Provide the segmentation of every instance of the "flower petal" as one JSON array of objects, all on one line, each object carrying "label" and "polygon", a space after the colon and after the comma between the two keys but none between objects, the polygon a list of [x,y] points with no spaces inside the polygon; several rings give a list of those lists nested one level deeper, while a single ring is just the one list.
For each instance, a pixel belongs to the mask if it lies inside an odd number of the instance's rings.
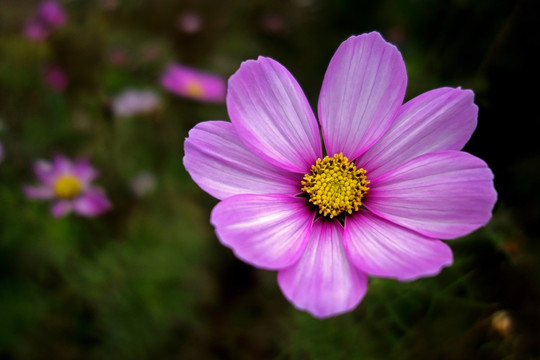
[{"label": "flower petal", "polygon": [[330,62],[324,78],[319,100],[318,112],[327,153],[331,155],[341,152],[350,159],[354,159],[363,153],[379,140],[390,127],[397,111],[402,103],[406,88],[407,76],[404,62],[397,48],[384,40],[378,32],[351,37],[340,45]]},{"label": "flower petal", "polygon": [[371,276],[395,278],[402,281],[412,280],[425,276],[432,276],[439,273],[443,267],[451,264],[453,259],[452,252],[450,248],[440,240],[429,238],[390,222],[367,211],[361,209],[358,214],[347,218],[344,233],[344,246],[350,260],[357,268]]},{"label": "flower petal", "polygon": [[113,207],[104,192],[97,188],[93,188],[88,190],[88,191],[73,201],[74,210],[79,214],[84,216],[91,217],[99,215]]},{"label": "flower petal", "polygon": [[430,237],[448,239],[462,236],[484,225],[489,221],[497,196],[493,183],[493,174],[485,162],[465,152],[453,151],[442,151],[421,156],[390,172],[373,179],[364,204],[369,210],[386,219]]},{"label": "flower petal", "polygon": [[298,309],[307,311],[316,317],[323,318],[340,314],[354,309],[359,303],[367,291],[367,277],[350,263],[343,248],[342,239],[343,227],[336,221],[318,220],[313,225],[312,236],[302,257],[297,263],[290,267],[279,271],[278,276],[278,282],[284,294]]},{"label": "flower petal", "polygon": [[63,217],[72,211],[73,207],[73,203],[71,201],[67,200],[60,200],[52,204],[51,208],[51,212],[55,218],[58,218]]},{"label": "flower petal", "polygon": [[75,169],[74,168],[73,164],[69,159],[64,156],[60,154],[54,156],[53,163],[53,170],[55,177],[56,175],[67,174],[73,174]]},{"label": "flower petal", "polygon": [[232,249],[237,257],[257,267],[268,269],[278,269],[289,266],[297,261],[303,253],[309,239],[314,215],[306,205],[306,200],[298,197],[279,195],[238,195],[227,198],[216,205],[211,215],[211,221],[222,244]]},{"label": "flower petal", "polygon": [[476,126],[478,109],[474,102],[474,93],[469,90],[465,90],[449,88],[440,88],[425,93],[411,100],[402,106],[390,130],[357,161],[358,166],[362,167],[368,171],[368,176],[376,177],[397,167],[418,156],[432,152],[446,150],[461,150],[470,138]]},{"label": "flower petal", "polygon": [[54,191],[51,187],[45,186],[29,186],[25,185],[24,187],[23,185],[23,191],[25,195],[27,198],[36,199],[50,199],[54,197]]},{"label": "flower petal", "polygon": [[257,61],[250,60],[243,63],[238,71],[230,78],[227,99],[227,106],[229,115],[234,126],[241,139],[249,149],[260,157],[277,166],[293,172],[306,173],[317,158],[321,157],[322,151],[318,126],[316,119],[302,90],[292,75],[279,63],[269,58],[259,57]]},{"label": "flower petal", "polygon": [[224,121],[210,121],[197,124],[189,133],[189,137],[185,140],[185,155],[183,161],[185,167],[193,179],[200,187],[211,195],[219,199],[223,199],[230,196],[240,194],[263,194],[278,193],[295,195],[300,192],[301,175],[295,174],[274,166],[261,159],[246,148],[237,135],[232,124]]},{"label": "flower petal", "polygon": [[55,178],[55,173],[54,168],[51,163],[44,160],[38,160],[34,162],[33,170],[35,174],[38,178],[43,184],[50,185],[54,182]]},{"label": "flower petal", "polygon": [[79,179],[79,180],[88,185],[90,183],[97,177],[98,171],[90,165],[89,159],[78,159],[74,164],[74,171],[73,175]]}]

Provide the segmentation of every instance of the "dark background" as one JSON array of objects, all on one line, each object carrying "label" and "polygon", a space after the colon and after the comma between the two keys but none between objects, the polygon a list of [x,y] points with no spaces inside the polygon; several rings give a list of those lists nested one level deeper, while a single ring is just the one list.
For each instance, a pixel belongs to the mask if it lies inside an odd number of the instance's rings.
[{"label": "dark background", "polygon": [[[32,42],[21,35],[25,20],[32,15],[38,2],[24,0],[0,0],[0,140],[5,148],[5,159],[0,164],[0,359],[476,359],[539,359],[540,329],[539,200],[540,170],[538,96],[539,9],[536,1],[440,0],[375,1],[331,0],[182,1],[174,0],[92,1],[63,1],[69,21],[42,43]],[[489,225],[466,237],[450,242],[456,262],[436,277],[408,283],[371,278],[367,295],[358,308],[348,314],[321,321],[294,309],[281,295],[273,272],[250,268],[219,244],[207,219],[216,201],[195,186],[182,166],[183,142],[189,129],[202,120],[227,119],[226,105],[200,103],[176,97],[160,88],[159,76],[169,62],[175,61],[229,77],[244,60],[264,55],[278,60],[296,76],[314,108],[328,61],[339,44],[351,35],[376,30],[400,48],[409,72],[407,99],[439,86],[460,86],[474,90],[479,108],[479,126],[465,150],[485,160],[494,171],[499,200]],[[48,204],[25,199],[20,186],[35,182],[31,165],[36,158],[49,159],[58,152],[70,157],[89,156],[101,174],[97,182],[107,190],[115,210],[93,220],[72,216],[57,220],[48,213]],[[125,88],[152,88],[161,96],[161,108],[153,113],[125,119],[116,117],[110,112],[110,99]],[[64,68],[70,81],[64,92],[55,92],[43,81],[43,69],[50,63]],[[156,178],[155,188],[144,196],[136,196],[128,184],[143,170]],[[201,18],[201,30],[191,34],[177,27],[177,18],[186,11],[196,12]],[[111,54],[120,51],[126,56],[122,64],[112,63]]]}]

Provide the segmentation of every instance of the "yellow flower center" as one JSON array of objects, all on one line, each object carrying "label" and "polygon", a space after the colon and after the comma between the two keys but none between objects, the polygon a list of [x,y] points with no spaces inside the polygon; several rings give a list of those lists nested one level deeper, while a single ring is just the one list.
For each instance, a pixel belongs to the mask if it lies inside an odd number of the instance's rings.
[{"label": "yellow flower center", "polygon": [[191,81],[189,82],[188,82],[185,88],[186,93],[190,96],[197,98],[202,97],[204,93],[204,90],[200,83],[196,81]]},{"label": "yellow flower center", "polygon": [[358,211],[362,204],[361,200],[366,194],[369,189],[367,186],[369,182],[365,177],[366,172],[363,168],[357,169],[353,163],[349,162],[348,158],[339,153],[332,157],[326,156],[322,161],[319,157],[315,165],[312,165],[310,173],[304,175],[302,182],[302,190],[309,195],[309,202],[319,207],[319,214],[332,218],[344,212],[350,214],[354,211]]},{"label": "yellow flower center", "polygon": [[80,193],[82,189],[82,185],[79,179],[71,175],[61,175],[56,181],[54,185],[55,192],[58,197],[64,199],[71,199],[75,197]]}]

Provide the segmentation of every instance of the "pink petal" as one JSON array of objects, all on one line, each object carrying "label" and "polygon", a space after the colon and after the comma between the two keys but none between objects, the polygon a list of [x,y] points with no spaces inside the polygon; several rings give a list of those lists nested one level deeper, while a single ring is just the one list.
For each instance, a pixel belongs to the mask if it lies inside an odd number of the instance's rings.
[{"label": "pink petal", "polygon": [[53,171],[55,175],[68,174],[74,174],[75,169],[73,163],[69,159],[64,156],[60,154],[54,156],[53,163]]},{"label": "pink petal", "polygon": [[461,150],[470,138],[476,126],[478,109],[474,102],[474,96],[473,91],[448,88],[439,88],[425,93],[411,100],[401,107],[393,125],[387,133],[357,161],[358,165],[368,171],[368,176],[375,177],[393,169],[416,157],[427,153],[444,150]]},{"label": "pink petal", "polygon": [[312,236],[302,257],[297,263],[290,267],[279,271],[278,276],[278,282],[284,294],[298,309],[307,311],[316,317],[323,318],[340,314],[354,309],[359,303],[367,291],[367,276],[355,268],[348,260],[342,242],[343,227],[336,221],[329,222],[325,220],[320,220],[313,223]]},{"label": "pink petal", "polygon": [[58,218],[63,217],[72,211],[73,207],[73,203],[71,201],[67,200],[62,200],[55,202],[51,207],[51,212],[55,218]]},{"label": "pink petal", "polygon": [[462,236],[484,225],[489,221],[497,196],[493,183],[493,174],[485,162],[465,152],[453,151],[444,151],[423,155],[390,172],[372,180],[364,205],[379,216],[429,237],[447,239]]},{"label": "pink petal", "polygon": [[257,61],[250,60],[243,63],[238,71],[230,78],[227,99],[227,106],[230,118],[241,139],[249,149],[260,157],[277,166],[290,171],[302,173],[308,172],[311,166],[322,153],[318,124],[302,90],[292,75],[279,63],[269,58],[259,57]]},{"label": "pink petal", "polygon": [[407,76],[404,62],[397,48],[384,40],[377,32],[357,36],[353,36],[341,44],[332,58],[324,78],[319,100],[318,112],[325,144],[328,154],[332,155],[340,152],[351,159],[358,157],[379,140],[390,127],[397,111],[402,103],[406,88]]},{"label": "pink petal", "polygon": [[390,222],[364,210],[360,210],[359,214],[347,218],[344,235],[344,246],[350,260],[357,268],[371,276],[395,278],[402,281],[413,280],[420,277],[437,275],[443,267],[450,265],[453,259],[452,252],[450,248],[440,240],[429,238]]},{"label": "pink petal", "polygon": [[109,200],[103,191],[94,188],[89,190],[85,193],[73,201],[74,210],[79,214],[84,216],[91,217],[99,215],[106,211],[110,210],[112,206]]},{"label": "pink petal", "polygon": [[23,191],[26,197],[33,199],[50,199],[54,197],[54,192],[53,188],[46,186],[23,186]]},{"label": "pink petal", "polygon": [[301,175],[295,174],[274,166],[268,163],[254,154],[243,145],[236,133],[231,123],[220,121],[209,121],[197,124],[189,133],[189,137],[185,140],[185,155],[183,161],[186,169],[194,180],[200,187],[211,195],[219,199],[223,199],[230,196],[240,194],[263,194],[278,193],[295,195],[300,192]]},{"label": "pink petal", "polygon": [[80,159],[74,162],[73,168],[74,166],[74,171],[73,175],[79,179],[79,180],[88,185],[90,183],[97,177],[98,171],[90,165],[90,161],[87,159]]},{"label": "pink petal", "polygon": [[226,199],[217,204],[212,212],[211,221],[222,244],[232,249],[237,257],[257,267],[268,269],[279,269],[290,265],[297,261],[304,251],[310,236],[314,213],[310,211],[306,205],[306,200],[301,198],[281,195],[238,195]]},{"label": "pink petal", "polygon": [[43,184],[49,185],[53,184],[56,176],[54,168],[51,163],[43,160],[38,160],[34,162],[33,170],[35,174],[38,178]]}]

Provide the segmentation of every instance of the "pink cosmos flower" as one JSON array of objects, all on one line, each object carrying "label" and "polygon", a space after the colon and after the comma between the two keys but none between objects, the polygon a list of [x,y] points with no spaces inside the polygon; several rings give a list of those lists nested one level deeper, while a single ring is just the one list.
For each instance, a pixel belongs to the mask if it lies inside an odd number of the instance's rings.
[{"label": "pink cosmos flower", "polygon": [[34,164],[34,171],[41,184],[37,186],[24,186],[23,191],[28,198],[39,199],[54,200],[51,210],[54,217],[62,217],[73,211],[85,217],[91,217],[99,215],[108,210],[112,207],[110,202],[105,193],[99,188],[92,186],[91,183],[97,176],[98,172],[92,167],[87,159],[81,159],[73,162],[61,155],[57,155],[51,163],[42,160],[38,161]]},{"label": "pink cosmos flower", "polygon": [[477,126],[477,110],[471,90],[442,88],[429,91],[403,104],[407,80],[406,69],[400,52],[377,33],[373,32],[350,38],[341,44],[332,59],[325,75],[318,103],[318,123],[302,90],[291,74],[278,62],[264,57],[244,62],[228,83],[227,106],[231,122],[216,121],[202,122],[191,130],[185,144],[184,166],[198,185],[220,201],[212,211],[211,221],[222,244],[232,249],[237,257],[259,268],[278,271],[278,283],[286,298],[299,308],[321,319],[349,311],[358,305],[367,291],[367,275],[407,281],[436,274],[453,262],[452,250],[442,241],[462,236],[487,224],[497,197],[493,184],[493,175],[485,162],[461,150]]},{"label": "pink cosmos flower", "polygon": [[24,32],[29,39],[36,40],[43,40],[50,35],[53,30],[62,26],[66,23],[66,15],[64,10],[58,2],[51,0],[46,0],[40,4],[37,10],[37,14],[26,22]]},{"label": "pink cosmos flower", "polygon": [[200,101],[215,102],[223,102],[225,99],[226,88],[225,81],[222,77],[214,74],[205,73],[198,70],[177,64],[173,64],[166,69],[161,78],[161,82],[162,86],[174,94]]}]

